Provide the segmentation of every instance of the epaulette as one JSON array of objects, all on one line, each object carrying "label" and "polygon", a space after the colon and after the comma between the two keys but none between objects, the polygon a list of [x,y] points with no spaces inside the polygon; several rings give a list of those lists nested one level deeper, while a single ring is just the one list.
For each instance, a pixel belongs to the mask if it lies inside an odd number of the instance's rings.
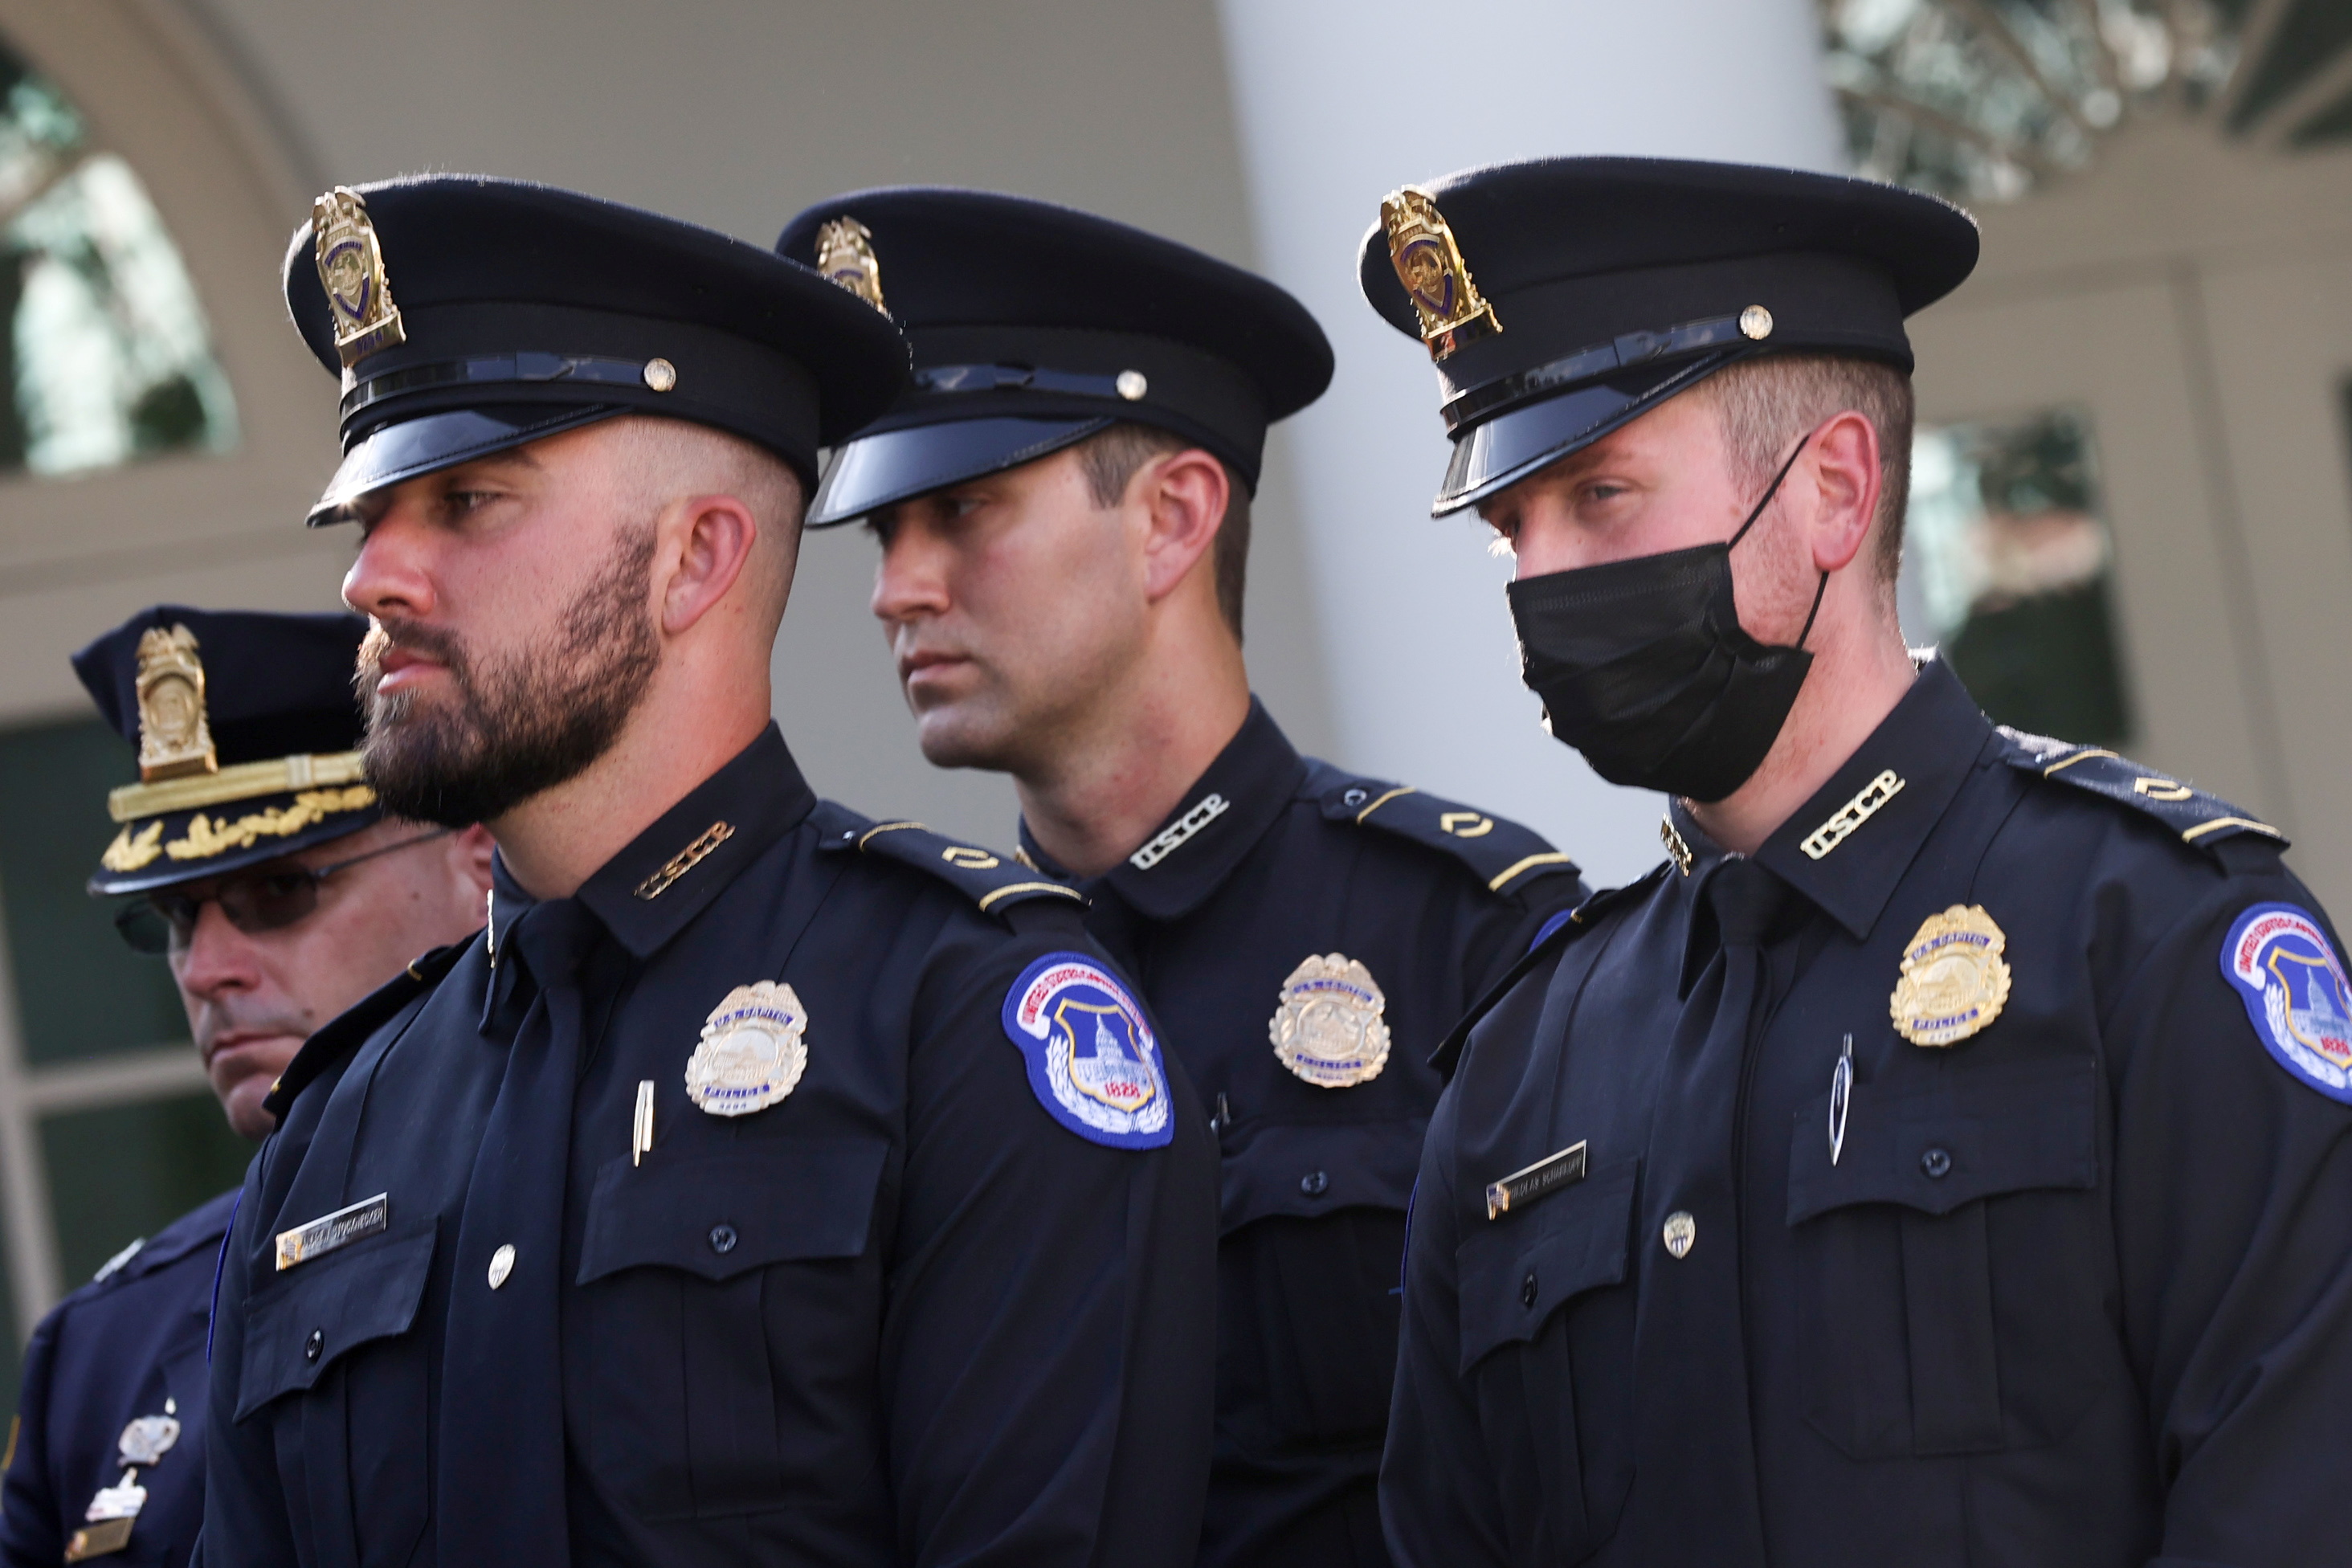
[{"label": "epaulette", "polygon": [[2284,849],[2289,841],[2282,831],[2249,816],[2228,802],[2101,748],[2079,746],[2044,737],[2024,734],[2003,726],[1997,729],[2005,742],[2005,761],[2019,770],[2087,791],[2156,818],[2189,845],[2217,854],[2220,844],[2242,835],[2254,835]]},{"label": "epaulette", "polygon": [[1579,866],[1538,834],[1520,825],[1412,788],[1349,774],[1323,763],[1313,763],[1303,787],[1329,821],[1346,821],[1401,837],[1451,856],[1475,875],[1492,892],[1516,897],[1538,879],[1557,875],[1577,876]]},{"label": "epaulette", "polygon": [[912,821],[873,821],[833,802],[820,802],[810,820],[818,833],[820,852],[844,853],[852,851],[898,862],[938,878],[968,897],[982,911],[1000,915],[1019,903],[1048,900],[1082,909],[1087,900],[1076,889],[1045,878],[1012,856],[948,837]]},{"label": "epaulette", "polygon": [[439,983],[471,943],[464,942],[436,948],[408,964],[401,973],[334,1018],[308,1038],[274,1084],[262,1104],[280,1123],[300,1092],[344,1054],[355,1048],[405,1007]]},{"label": "epaulette", "polygon": [[1427,1060],[1444,1078],[1450,1080],[1462,1049],[1475,1026],[1531,970],[1557,951],[1593,930],[1597,918],[1614,906],[1647,893],[1664,877],[1669,863],[1662,862],[1634,882],[1593,893],[1560,918],[1549,921],[1525,954],[1471,1005]]}]

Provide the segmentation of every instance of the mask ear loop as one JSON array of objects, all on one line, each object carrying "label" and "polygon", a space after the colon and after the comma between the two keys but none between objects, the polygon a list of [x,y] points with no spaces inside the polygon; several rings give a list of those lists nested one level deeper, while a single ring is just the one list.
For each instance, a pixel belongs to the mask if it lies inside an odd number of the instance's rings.
[{"label": "mask ear loop", "polygon": [[[1754,508],[1726,546],[1727,551],[1735,547],[1757,521],[1771,501],[1810,439],[1811,432],[1808,431],[1800,440]],[[1826,592],[1829,572],[1823,571],[1820,574],[1815,595],[1796,647],[1802,650]]]}]

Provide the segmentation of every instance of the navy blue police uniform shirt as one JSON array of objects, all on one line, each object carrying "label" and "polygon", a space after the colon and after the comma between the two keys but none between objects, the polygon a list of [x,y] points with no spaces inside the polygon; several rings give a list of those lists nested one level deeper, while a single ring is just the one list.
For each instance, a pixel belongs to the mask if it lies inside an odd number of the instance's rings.
[{"label": "navy blue police uniform shirt", "polygon": [[[2340,945],[2270,831],[2219,801],[2105,752],[1997,731],[1942,664],[1931,662],[1854,758],[1750,860],[1720,852],[1678,811],[1670,820],[1687,859],[1587,906],[1458,1037],[1460,1064],[1427,1142],[1408,1267],[1402,1356],[1381,1500],[1391,1542],[1404,1563],[2013,1564],[2013,1568],[2341,1563],[2347,1550],[2339,1494],[2352,1377],[2352,1036]],[[1489,1187],[1571,1149],[1549,1178]]]},{"label": "navy blue police uniform shirt", "polygon": [[146,1492],[124,1545],[89,1562],[180,1568],[189,1561],[202,1517],[206,1396],[205,1342],[216,1260],[236,1200],[234,1190],[182,1216],[64,1299],[39,1323],[26,1350],[18,1412],[0,1498],[0,1563],[9,1568],[51,1568],[64,1561],[98,1491],[121,1484],[126,1468],[119,1447],[127,1426],[142,1417],[167,1417],[179,1423],[175,1437],[155,1464],[138,1468],[133,1483]]},{"label": "navy blue police uniform shirt", "polygon": [[[726,1563],[1174,1564],[1190,1561],[1204,1484],[1210,1408],[1213,1163],[1204,1115],[1082,928],[1077,902],[1026,869],[906,824],[877,824],[813,796],[772,727],[567,899],[531,904],[499,868],[489,933],[420,966],[308,1046],[279,1089],[292,1103],[250,1173],[220,1284],[205,1564],[478,1563],[488,1542],[509,1561],[646,1565]],[[572,1114],[501,1151],[497,1100],[541,1010],[578,1020]],[[783,1099],[740,1115],[709,1114],[687,1086],[721,1046],[770,1047],[798,1029],[805,1065]],[[457,1461],[555,1443],[542,1489],[486,1494]],[[539,1227],[488,1212],[482,1192],[550,1164],[564,1173]],[[546,1308],[481,1345],[472,1326],[554,1257]],[[530,933],[552,914],[584,949],[571,997],[529,971],[557,969]],[[550,1368],[535,1394],[484,1396],[533,1352]],[[1082,1055],[1047,1058],[1061,1018],[1078,1020]],[[292,1267],[278,1266],[286,1232],[310,1236]],[[349,1209],[339,1231],[296,1229]]]},{"label": "navy blue police uniform shirt", "polygon": [[[1583,894],[1574,864],[1532,832],[1486,814],[1302,757],[1256,701],[1244,724],[1163,826],[1124,864],[1081,885],[1092,901],[1087,923],[1143,988],[1211,1117],[1222,1148],[1216,1440],[1202,1563],[1382,1564],[1375,1480],[1394,1362],[1404,1218],[1424,1129],[1442,1084],[1425,1059],[1471,1001],[1525,952],[1545,920]],[[1368,1079],[1365,1034],[1387,1053]],[[1024,830],[1024,853],[1053,870]],[[1276,1034],[1307,1074],[1286,1066]]]}]

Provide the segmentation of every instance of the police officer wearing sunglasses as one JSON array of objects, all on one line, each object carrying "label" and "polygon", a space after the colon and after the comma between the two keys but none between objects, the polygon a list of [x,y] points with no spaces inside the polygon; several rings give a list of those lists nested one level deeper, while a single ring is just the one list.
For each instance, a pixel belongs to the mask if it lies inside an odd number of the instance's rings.
[{"label": "police officer wearing sunglasses", "polygon": [[1978,255],[1968,216],[1927,196],[1860,181],[1734,165],[1574,158],[1480,168],[1394,195],[1365,244],[1360,277],[1376,310],[1433,354],[1455,454],[1434,510],[1478,510],[1517,556],[1508,605],[1553,732],[1608,778],[1669,795],[1658,868],[1584,907],[1447,1042],[1454,1076],[1432,1123],[1417,1191],[1382,1510],[1400,1563],[1460,1568],[1560,1563],[2054,1568],[2341,1563],[2352,1365],[2352,999],[2340,943],[2268,824],[2185,783],[2105,751],[1996,729],[1933,650],[1906,651],[1894,606],[1913,404],[1905,318],[1958,286]]},{"label": "police officer wearing sunglasses", "polygon": [[[102,713],[136,751],[139,780],[112,791],[106,804],[120,826],[89,884],[93,894],[120,899],[115,923],[133,948],[166,958],[188,1014],[192,1037],[233,1129],[257,1142],[275,1126],[262,1100],[307,1036],[430,949],[463,939],[482,924],[490,846],[480,828],[451,830],[387,817],[357,772],[362,720],[350,680],[364,622],[355,616],[215,612],[164,605],[142,612],[74,657],[75,668]],[[188,1561],[202,1509],[206,1395],[204,1356],[215,1258],[234,1205],[230,1192],[131,1246],[42,1321],[27,1351],[19,1416],[0,1501],[0,1565],[109,1559],[177,1565]]]}]

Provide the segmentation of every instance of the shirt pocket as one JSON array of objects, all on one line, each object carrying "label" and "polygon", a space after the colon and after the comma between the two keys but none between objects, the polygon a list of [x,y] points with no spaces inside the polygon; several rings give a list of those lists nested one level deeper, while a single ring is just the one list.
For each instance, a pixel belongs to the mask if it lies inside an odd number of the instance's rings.
[{"label": "shirt pocket", "polygon": [[583,1359],[573,1370],[586,1388],[586,1444],[596,1474],[634,1512],[649,1519],[727,1516],[813,1503],[851,1493],[876,1453],[835,1420],[845,1382],[869,1389],[882,1310],[878,1266],[868,1257],[877,1191],[890,1146],[883,1139],[794,1138],[702,1153],[663,1152],[640,1167],[617,1159],[600,1170],[589,1201],[577,1283],[587,1321]]},{"label": "shirt pocket", "polygon": [[[289,1490],[291,1506],[308,1509],[325,1556],[366,1565],[407,1563],[425,1531],[430,1462],[427,1348],[412,1330],[430,1277],[438,1227],[436,1215],[306,1261],[271,1279],[247,1298],[242,1367],[234,1419],[242,1421],[274,1405],[280,1448],[297,1447],[311,1484]],[[323,1542],[349,1532],[348,1551],[327,1552]]]},{"label": "shirt pocket", "polygon": [[1223,1437],[1249,1453],[1377,1444],[1386,1425],[1401,1315],[1395,1289],[1402,1264],[1404,1221],[1426,1122],[1416,1119],[1367,1123],[1267,1124],[1222,1161],[1217,1408]]},{"label": "shirt pocket", "polygon": [[1639,1161],[1627,1161],[1597,1170],[1581,1182],[1481,1226],[1458,1246],[1456,1258],[1462,1373],[1476,1405],[1486,1464],[1494,1476],[1517,1560],[1548,1565],[1578,1563],[1615,1533],[1632,1479],[1633,1295],[1626,1285]]},{"label": "shirt pocket", "polygon": [[1830,1159],[1827,1095],[1796,1116],[1790,1144],[1789,1220],[1800,1288],[1801,1363],[1810,1423],[1854,1459],[1982,1453],[2042,1445],[2066,1435],[2111,1381],[2120,1363],[2098,1198],[2098,1067],[2085,1055],[1988,1066],[1951,1061],[1923,1081],[1854,1090],[1840,1159]]}]

